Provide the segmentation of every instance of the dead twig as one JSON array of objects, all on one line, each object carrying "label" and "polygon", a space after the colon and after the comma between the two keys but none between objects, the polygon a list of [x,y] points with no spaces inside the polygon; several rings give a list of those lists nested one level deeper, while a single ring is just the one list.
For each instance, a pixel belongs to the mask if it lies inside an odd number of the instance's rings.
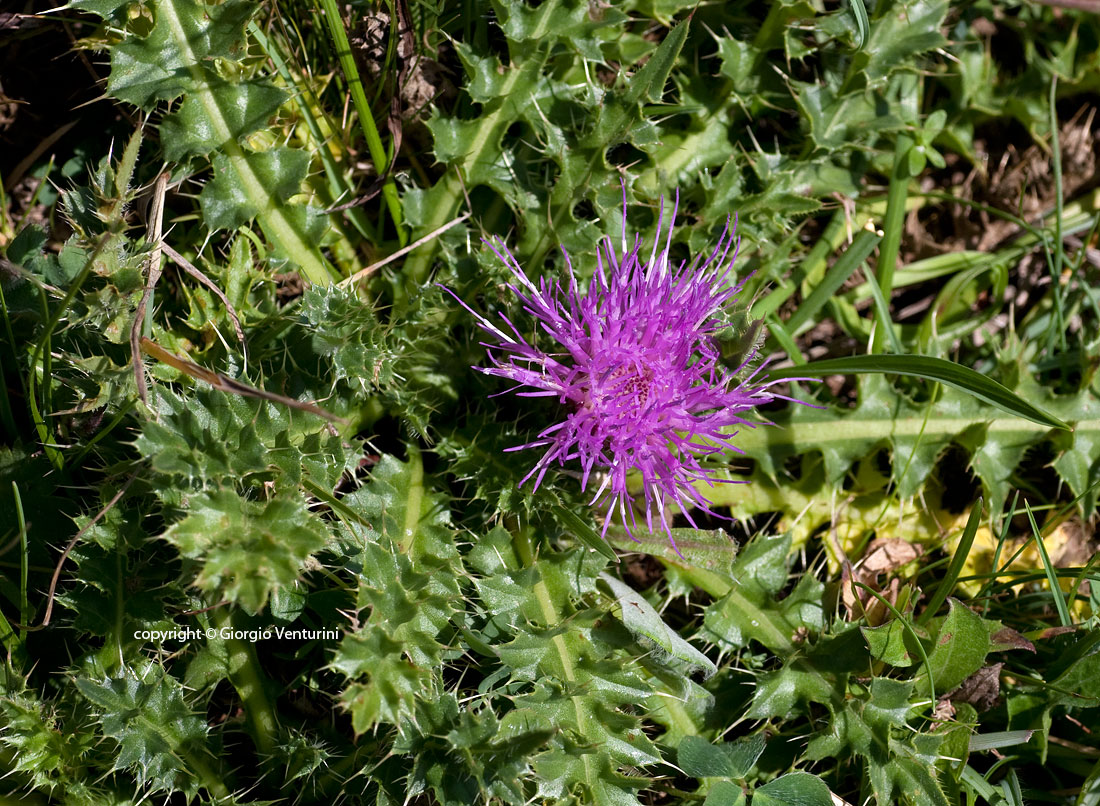
[{"label": "dead twig", "polygon": [[47,594],[47,607],[41,624],[34,626],[21,625],[15,622],[10,622],[19,629],[30,632],[40,631],[49,625],[56,594],[56,589],[62,569],[70,553],[82,537],[106,515],[118,502],[137,478],[136,472],[128,479],[111,499],[104,508],[69,541],[61,555],[55,568]]},{"label": "dead twig", "polygon": [[164,252],[179,267],[198,280],[220,299],[225,306],[228,314],[233,323],[236,334],[241,345],[244,361],[247,366],[247,345],[243,329],[238,315],[226,296],[217,285],[185,258],[165,243],[160,245]]},{"label": "dead twig", "polygon": [[22,160],[16,165],[5,179],[4,184],[4,190],[9,193],[42,155],[79,122],[79,118],[61,126],[45,138]]},{"label": "dead twig", "polygon": [[415,249],[432,240],[469,217],[470,213],[465,213],[454,219],[414,242],[388,256],[382,260],[368,266],[339,282],[338,286],[346,286],[366,277],[378,269],[396,260]]},{"label": "dead twig", "polygon": [[163,271],[161,255],[164,246],[162,240],[164,199],[170,175],[166,170],[158,176],[154,188],[147,228],[147,238],[153,245],[147,264],[147,279],[142,296],[137,308],[130,332],[130,343],[132,354],[132,365],[139,397],[144,404],[148,405],[148,390],[144,372],[144,364],[141,357],[140,342],[147,306]]},{"label": "dead twig", "polygon": [[158,360],[191,377],[204,382],[221,391],[245,397],[264,400],[314,414],[332,422],[349,425],[348,421],[321,408],[315,404],[303,402],[242,383],[219,373],[211,371],[168,351],[148,338],[142,338],[140,344],[142,351]]}]

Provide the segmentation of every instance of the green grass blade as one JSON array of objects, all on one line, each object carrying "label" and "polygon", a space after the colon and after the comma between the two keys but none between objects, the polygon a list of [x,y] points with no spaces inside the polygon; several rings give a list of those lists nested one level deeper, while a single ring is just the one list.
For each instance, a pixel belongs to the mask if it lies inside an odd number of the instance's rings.
[{"label": "green grass blade", "polygon": [[814,316],[839,289],[871,253],[881,239],[877,234],[864,229],[858,234],[844,254],[828,271],[822,281],[804,301],[786,323],[787,331],[794,334],[803,326],[809,323]]},{"label": "green grass blade", "polygon": [[863,0],[850,0],[850,7],[856,23],[858,34],[856,45],[857,50],[862,48],[867,41],[869,36],[870,24],[868,14]]},{"label": "green grass blade", "polygon": [[[1008,509],[1007,514],[1003,521],[991,565],[994,573],[990,581],[991,584],[995,584],[997,577],[997,571],[1000,567],[1000,557],[1008,539],[1008,533],[1011,525],[1011,521],[1016,513],[1019,496],[1019,489],[1014,494],[1012,502]],[[986,595],[983,611],[983,617],[988,613],[991,601],[991,597]]]},{"label": "green grass blade", "polygon": [[796,366],[806,365],[806,360],[802,355],[801,350],[787,328],[773,315],[769,314],[765,319],[769,336],[773,338],[779,344]]},{"label": "green grass blade", "polygon": [[1061,353],[1067,350],[1066,336],[1066,326],[1061,283],[1062,268],[1064,263],[1064,236],[1063,232],[1064,204],[1064,194],[1059,129],[1056,106],[1057,74],[1052,79],[1049,94],[1049,120],[1051,131],[1052,166],[1055,188],[1054,242],[1051,270],[1051,287],[1053,298],[1054,318],[1053,323]]},{"label": "green grass blade", "polygon": [[1032,728],[1022,730],[1002,731],[973,735],[969,741],[969,752],[978,752],[997,749],[1027,743],[1035,732]]},{"label": "green grass blade", "polygon": [[1032,510],[1025,500],[1025,506],[1036,544],[1051,591],[1052,597],[1062,626],[1066,627],[1073,626],[1072,618],[1067,605],[1065,597],[1062,593],[1058,580],[1058,574],[1051,561],[1040,531],[1036,523]]},{"label": "green grass blade", "polygon": [[[30,611],[27,591],[28,587],[29,556],[28,545],[28,538],[25,517],[18,485],[13,480],[12,489],[19,530],[20,546],[20,622],[25,625],[30,621]],[[26,634],[21,631],[21,637]]]},{"label": "green grass blade", "polygon": [[773,371],[770,375],[772,380],[807,377],[820,377],[839,374],[867,374],[880,373],[906,375],[933,380],[955,388],[1006,412],[1042,425],[1063,430],[1072,430],[1068,424],[1026,401],[998,382],[969,368],[943,359],[927,356],[901,355],[862,355],[813,362],[805,365]]},{"label": "green grass blade", "polygon": [[589,547],[613,562],[618,562],[618,558],[611,546],[590,526],[574,513],[562,506],[556,505],[551,508],[551,512],[559,522],[571,531],[576,538]]},{"label": "green grass blade", "polygon": [[12,408],[10,402],[7,386],[4,374],[3,363],[2,357],[0,357],[0,420],[11,441],[14,442],[17,434],[17,429]]},{"label": "green grass blade", "polygon": [[903,348],[890,316],[889,304],[877,280],[872,273],[867,273],[866,277],[874,299],[876,315],[879,328],[885,332],[885,337],[889,340],[892,352],[899,355],[905,352]]},{"label": "green grass blade", "polygon": [[[346,78],[373,164],[378,176],[385,176],[389,166],[389,160],[374,120],[344,26],[339,4],[334,0],[318,0],[334,43],[339,61]],[[393,177],[388,175],[383,184],[382,193],[385,203],[397,230],[399,245],[404,247],[408,237],[404,226],[401,203]]]},{"label": "green grass blade", "polygon": [[909,135],[898,135],[895,147],[895,157],[888,192],[887,210],[882,225],[883,237],[876,270],[878,282],[884,294],[889,295],[893,289],[893,282],[904,224],[909,183],[908,166],[908,156],[915,143]]},{"label": "green grass blade", "polygon": [[964,566],[980,524],[983,504],[983,500],[980,496],[971,512],[960,541],[943,580],[929,600],[928,604],[921,616],[917,619],[917,623],[923,625],[934,615],[946,600],[954,588]]}]

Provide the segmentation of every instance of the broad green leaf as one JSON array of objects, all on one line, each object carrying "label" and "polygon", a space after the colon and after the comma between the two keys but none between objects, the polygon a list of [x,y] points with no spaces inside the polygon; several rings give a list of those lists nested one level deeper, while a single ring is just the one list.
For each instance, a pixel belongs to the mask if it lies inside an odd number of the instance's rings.
[{"label": "broad green leaf", "polygon": [[698,736],[687,736],[681,741],[677,753],[677,763],[684,772],[696,778],[717,777],[744,779],[753,768],[765,748],[765,736],[761,733],[756,733],[746,739],[733,743],[714,745]]},{"label": "broad green leaf", "polygon": [[950,692],[984,665],[986,657],[992,647],[989,631],[982,618],[956,599],[949,599],[949,613],[942,621],[929,653],[929,662],[935,684],[940,693]]},{"label": "broad green leaf", "polygon": [[1052,686],[1059,692],[1058,701],[1069,707],[1087,708],[1100,706],[1100,640],[1093,634],[1082,642],[1083,651],[1071,650],[1073,659],[1070,665],[1052,681]]},{"label": "broad green leaf", "polygon": [[621,609],[618,615],[625,626],[644,646],[651,642],[658,651],[658,656],[667,655],[667,659],[659,657],[674,668],[681,667],[681,672],[685,674],[701,670],[708,676],[718,671],[711,660],[686,641],[663,621],[661,617],[645,599],[626,584],[606,573],[600,575],[600,579],[611,591]]},{"label": "broad green leaf", "polygon": [[702,806],[744,806],[746,799],[744,791],[739,785],[726,781],[719,781],[710,789]]},{"label": "broad green leaf", "polygon": [[265,151],[251,154],[247,161],[248,169],[265,190],[265,196],[257,197],[239,172],[242,163],[219,152],[215,156],[213,162],[214,178],[205,185],[200,197],[205,219],[212,229],[234,229],[248,222],[266,208],[283,203],[299,191],[308,171],[310,159],[305,152],[284,147],[275,147]]},{"label": "broad green leaf", "polygon": [[744,778],[748,776],[765,750],[766,737],[764,732],[757,732],[746,738],[730,743],[723,744],[722,748],[729,758],[733,772],[731,777],[738,778]]},{"label": "broad green leaf", "polygon": [[[502,31],[512,47],[513,55],[523,56],[524,44],[537,43],[551,31],[555,37],[571,44],[583,58],[593,62],[598,62],[605,58],[600,46],[601,37],[595,34],[599,29],[620,25],[628,19],[627,15],[612,6],[599,14],[592,14],[586,4],[577,2],[554,3],[549,15],[541,14],[539,9],[517,3],[497,2],[493,4],[498,11]],[[472,77],[475,82],[483,77],[483,72]]]},{"label": "broad green leaf", "polygon": [[745,715],[752,719],[787,718],[794,710],[797,705],[806,703],[833,704],[837,700],[839,683],[832,675],[824,674],[805,661],[795,660],[787,663],[783,669],[759,674],[751,706]]},{"label": "broad green leaf", "polygon": [[809,773],[796,771],[784,775],[754,790],[751,801],[756,806],[833,806],[833,798],[827,785],[818,777]]},{"label": "broad green leaf", "polygon": [[901,122],[893,115],[881,116],[876,108],[875,99],[867,93],[845,93],[838,96],[829,86],[817,84],[799,84],[797,96],[799,105],[809,124],[814,144],[820,149],[839,149],[849,142],[862,130],[893,130],[900,127]]},{"label": "broad green leaf", "polygon": [[608,528],[607,541],[625,553],[638,552],[661,558],[673,564],[687,564],[694,568],[713,572],[728,580],[738,551],[738,544],[728,533],[720,529],[710,530],[701,530],[686,528],[675,528],[671,530],[672,538],[676,545],[674,550],[668,534],[661,532],[649,533],[639,529],[628,535],[622,527],[612,526]]},{"label": "broad green leaf", "polygon": [[722,777],[729,778],[740,777],[744,775],[736,775],[731,759],[721,748],[698,736],[687,736],[681,742],[677,751],[677,764],[686,774],[696,778],[713,777]]},{"label": "broad green leaf", "polygon": [[860,627],[861,631],[868,644],[871,656],[896,667],[910,667],[922,661],[911,630],[907,628],[898,619],[893,619],[878,627]]},{"label": "broad green leaf", "polygon": [[449,514],[440,495],[432,490],[425,474],[421,453],[415,445],[409,445],[407,462],[388,455],[383,456],[373,469],[370,482],[342,499],[344,504],[370,521],[373,525],[364,536],[373,543],[384,537],[417,562],[436,561],[446,564],[457,557]]}]

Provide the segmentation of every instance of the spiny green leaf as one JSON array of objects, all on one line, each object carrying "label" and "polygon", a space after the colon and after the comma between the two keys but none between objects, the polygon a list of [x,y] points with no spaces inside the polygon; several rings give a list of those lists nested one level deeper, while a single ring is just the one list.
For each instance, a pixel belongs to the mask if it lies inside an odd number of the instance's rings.
[{"label": "spiny green leaf", "polygon": [[756,537],[736,560],[730,573],[734,585],[728,594],[707,608],[704,618],[704,634],[721,646],[744,647],[753,638],[783,656],[791,651],[795,635],[799,628],[817,632],[823,625],[822,597],[824,588],[821,582],[809,574],[804,574],[791,594],[780,601],[776,601],[776,595],[787,581],[788,555],[792,537],[788,534],[772,537]]},{"label": "spiny green leaf", "polygon": [[431,557],[446,563],[457,556],[449,523],[450,517],[441,496],[427,485],[420,449],[410,444],[408,460],[404,462],[390,455],[383,456],[375,466],[369,483],[342,499],[346,505],[370,520],[373,526],[367,536],[377,540],[377,534],[386,538],[419,563]]},{"label": "spiny green leaf", "polygon": [[807,747],[806,758],[811,759],[834,757],[847,747],[863,757],[873,792],[879,805],[902,802],[916,806],[947,806],[948,802],[935,775],[935,766],[943,735],[914,733],[907,725],[907,716],[912,707],[911,700],[915,686],[913,682],[874,677],[869,687],[860,696],[847,698],[843,707],[834,712],[828,731],[814,738]]},{"label": "spiny green leaf", "polygon": [[763,673],[758,677],[751,705],[745,716],[754,719],[787,718],[798,704],[815,703],[832,705],[838,699],[838,690],[843,683],[832,675],[822,673],[810,664],[800,660],[787,662],[784,668],[776,671]]},{"label": "spiny green leaf", "polygon": [[229,0],[219,5],[210,5],[194,0],[159,0],[154,7],[155,25],[147,37],[128,36],[111,49],[111,72],[107,86],[108,94],[146,109],[158,100],[169,100],[191,89],[201,87],[205,80],[200,64],[205,60],[238,56],[246,22],[256,12],[256,6],[247,0]]},{"label": "spiny green leaf", "polygon": [[[58,600],[75,613],[74,628],[94,635],[105,636],[116,642],[128,642],[136,629],[149,628],[166,617],[163,601],[150,583],[155,571],[148,566],[148,558],[139,558],[127,553],[123,544],[106,551],[95,544],[74,549],[74,558],[79,566],[81,587],[61,594]],[[127,528],[135,529],[132,522]]]},{"label": "spiny green leaf", "polygon": [[903,0],[898,2],[887,4],[884,10],[877,14],[871,25],[871,33],[860,52],[856,55],[851,72],[865,73],[867,81],[872,84],[880,82],[914,56],[944,45],[946,41],[940,30],[948,8],[947,0]]},{"label": "spiny green leaf", "polygon": [[733,743],[714,745],[698,736],[687,736],[681,741],[677,753],[677,762],[684,772],[696,778],[717,777],[744,779],[750,772],[765,749],[765,738],[763,733],[756,733],[746,739]]},{"label": "spiny green leaf", "polygon": [[206,388],[197,388],[186,398],[162,387],[157,393],[158,419],[146,422],[135,444],[144,455],[151,457],[151,466],[159,474],[186,488],[215,486],[224,479],[259,485],[274,479],[279,489],[296,488],[305,475],[331,490],[343,473],[355,467],[358,460],[357,451],[312,418],[296,415],[287,408],[268,402],[241,397]]},{"label": "spiny green leaf", "polygon": [[342,288],[337,286],[307,288],[302,299],[300,312],[314,351],[330,360],[335,378],[347,380],[356,389],[363,393],[391,383],[395,380],[395,365],[398,355],[387,343],[375,313],[359,296],[354,288]]},{"label": "spiny green leaf", "polygon": [[[365,624],[344,638],[331,664],[353,682],[345,690],[341,700],[351,713],[356,733],[365,732],[380,722],[398,724],[416,712],[416,701],[441,685],[437,680],[445,646],[441,637],[460,609],[461,595],[454,572],[458,559],[447,511],[438,495],[428,488],[419,451],[411,445],[407,463],[387,455],[375,466],[370,482],[342,499],[343,505],[374,526],[370,529],[351,524],[347,567],[359,576],[357,605],[365,614]],[[360,552],[351,553],[351,541],[361,543]]]},{"label": "spiny green leaf", "polygon": [[9,690],[0,700],[0,722],[3,726],[0,742],[13,753],[11,772],[29,774],[35,786],[48,792],[59,788],[63,790],[82,786],[95,746],[99,740],[89,719],[71,713],[66,720],[56,711],[49,701],[40,700],[31,693]]},{"label": "spiny green leaf", "polygon": [[327,219],[304,205],[285,205],[287,198],[300,192],[310,159],[305,152],[278,147],[256,154],[245,150],[238,140],[263,123],[275,103],[277,91],[259,81],[230,82],[213,69],[218,61],[244,57],[244,28],[258,6],[246,0],[233,0],[212,6],[196,0],[156,0],[147,7],[155,20],[151,31],[144,37],[132,32],[110,48],[112,67],[107,91],[115,97],[148,109],[159,100],[187,95],[179,111],[165,121],[166,146],[171,159],[215,149],[214,179],[207,183],[200,197],[206,223],[210,228],[236,228],[256,217],[279,256],[296,262],[310,281],[324,283],[331,280],[334,273],[318,249]]},{"label": "spiny green leaf", "polygon": [[114,770],[130,769],[136,776],[140,785],[170,791],[179,788],[194,793],[198,785],[193,773],[181,759],[206,737],[206,724],[186,704],[179,682],[150,663],[141,675],[131,670],[123,670],[118,675],[100,680],[81,678],[76,679],[77,690],[100,711],[102,732],[119,743]]},{"label": "spiny green leaf", "polygon": [[[265,205],[284,203],[292,196],[300,192],[309,167],[310,157],[303,151],[284,147],[276,147],[249,155],[248,165],[268,194],[258,199],[242,180],[235,160],[218,151],[213,160],[214,178],[206,184],[200,196],[205,220],[212,229],[235,229],[263,212]],[[314,238],[319,239],[322,220],[316,215],[312,225]]]},{"label": "spiny green leaf", "polygon": [[287,496],[262,504],[243,499],[231,490],[215,490],[192,499],[186,517],[169,528],[164,537],[179,549],[184,556],[197,561],[200,568],[194,584],[214,595],[238,603],[249,613],[255,614],[262,610],[274,590],[294,583],[307,559],[324,545],[328,533],[323,523],[312,514],[301,500]]},{"label": "spiny green leaf", "polygon": [[415,701],[430,691],[431,672],[408,659],[402,653],[402,644],[387,637],[381,628],[370,628],[346,636],[341,643],[331,665],[350,679],[363,681],[350,683],[341,696],[341,704],[350,712],[354,731],[359,734],[369,731],[379,723],[396,724],[414,712]]},{"label": "spiny green leaf", "polygon": [[[178,110],[161,121],[160,131],[165,157],[171,161],[180,161],[191,155],[206,156],[224,145],[224,130],[213,123],[205,105],[212,102],[225,112],[223,119],[238,139],[266,126],[268,122],[288,96],[285,91],[262,81],[247,81],[235,84],[210,76],[208,80],[209,88],[206,93],[189,93]],[[291,195],[299,190],[301,176],[291,189]]]},{"label": "spiny green leaf", "polygon": [[109,19],[119,10],[129,4],[129,0],[69,0],[66,7],[82,11],[86,11],[96,14],[105,19]]}]

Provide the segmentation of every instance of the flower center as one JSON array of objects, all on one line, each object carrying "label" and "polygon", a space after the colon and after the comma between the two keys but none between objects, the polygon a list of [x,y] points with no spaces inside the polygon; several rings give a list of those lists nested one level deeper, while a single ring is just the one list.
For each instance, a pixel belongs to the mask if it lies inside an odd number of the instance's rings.
[{"label": "flower center", "polygon": [[620,365],[610,373],[605,383],[606,394],[607,398],[613,398],[622,405],[638,410],[643,409],[649,399],[654,375],[653,371],[648,367],[638,368],[624,365]]}]

